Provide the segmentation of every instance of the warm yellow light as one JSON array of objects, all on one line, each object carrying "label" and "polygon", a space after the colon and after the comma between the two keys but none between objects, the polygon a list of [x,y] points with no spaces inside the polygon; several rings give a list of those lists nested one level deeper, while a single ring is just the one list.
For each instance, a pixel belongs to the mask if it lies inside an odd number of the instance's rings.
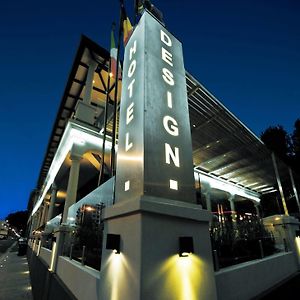
[{"label": "warm yellow light", "polygon": [[122,299],[122,294],[128,294],[131,288],[132,287],[126,283],[136,281],[136,276],[134,276],[131,268],[130,267],[126,258],[123,253],[116,254],[112,251],[106,262],[101,269],[102,271],[107,273],[107,283],[110,287],[110,295],[105,299],[112,300],[118,300]]},{"label": "warm yellow light", "polygon": [[36,255],[39,256],[41,247],[41,240],[39,240],[37,251]]},{"label": "warm yellow light", "polygon": [[113,77],[113,73],[111,71],[109,74],[110,77]]},{"label": "warm yellow light", "polygon": [[298,260],[300,260],[300,237],[296,237],[295,239],[297,251],[298,253]]},{"label": "warm yellow light", "polygon": [[53,242],[52,252],[51,257],[51,261],[49,271],[53,271],[54,264],[54,260],[56,253],[56,242]]},{"label": "warm yellow light", "polygon": [[94,211],[95,209],[93,207],[87,206],[84,208],[86,211]]},{"label": "warm yellow light", "polygon": [[163,299],[166,298],[170,299],[191,300],[198,300],[200,295],[199,291],[202,289],[205,289],[205,281],[206,276],[204,272],[204,264],[195,254],[190,254],[186,257],[179,257],[177,254],[171,257],[163,263],[158,271],[154,276],[154,280],[162,283],[163,287],[160,293],[159,298]]},{"label": "warm yellow light", "polygon": [[66,192],[66,191],[59,190],[56,195],[56,197],[62,199],[62,198],[66,198],[67,193]]}]

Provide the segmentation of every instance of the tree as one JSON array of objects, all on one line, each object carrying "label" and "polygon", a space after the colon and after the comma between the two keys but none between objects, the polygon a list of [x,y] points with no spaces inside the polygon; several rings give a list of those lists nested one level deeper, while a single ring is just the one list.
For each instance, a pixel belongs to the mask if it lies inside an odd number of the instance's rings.
[{"label": "tree", "polygon": [[293,150],[291,138],[285,130],[281,125],[276,125],[278,126],[271,126],[264,131],[261,135],[261,139],[270,150],[272,151],[279,157],[283,160],[288,163],[290,163],[292,155],[292,150]]},{"label": "tree", "polygon": [[24,234],[26,229],[28,217],[28,211],[17,211],[17,212],[9,214],[6,218],[6,219],[10,225],[10,226],[15,228],[19,231],[23,230],[22,231]]},{"label": "tree", "polygon": [[300,119],[297,119],[294,124],[294,130],[292,135],[293,149],[293,166],[296,171],[300,174]]}]

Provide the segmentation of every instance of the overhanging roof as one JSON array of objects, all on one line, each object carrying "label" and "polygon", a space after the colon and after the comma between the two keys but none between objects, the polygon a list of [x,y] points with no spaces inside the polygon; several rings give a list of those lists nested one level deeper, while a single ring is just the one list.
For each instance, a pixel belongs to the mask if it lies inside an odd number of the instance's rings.
[{"label": "overhanging roof", "polygon": [[[186,72],[186,79],[193,148],[193,159],[195,168],[206,172],[235,184],[246,187],[256,191],[261,192],[276,185],[276,181],[270,153],[263,143],[240,121],[193,77]],[[82,100],[84,91],[89,61],[91,57],[98,62],[98,67],[95,72],[92,96],[92,105],[97,106],[99,118],[103,112],[106,96],[106,84],[108,77],[108,70],[109,52],[83,35],[66,85],[66,86],[51,135],[46,153],[38,179],[38,187],[41,187],[45,179],[67,123],[68,119],[72,117],[77,101]],[[113,100],[114,88],[114,81],[110,86],[110,104]],[[281,163],[281,175],[287,173],[287,168]],[[99,128],[103,125],[99,121]]]},{"label": "overhanging roof", "polygon": [[[276,179],[270,152],[260,139],[252,132],[220,102],[193,77],[190,74],[186,73],[187,88],[191,126],[193,149],[193,160],[196,168],[235,184],[246,187],[258,192],[270,191],[272,187],[276,186]],[[279,162],[280,174],[286,177],[288,170],[282,162]]]},{"label": "overhanging roof", "polygon": [[[67,123],[74,113],[76,104],[78,100],[82,100],[85,90],[85,84],[90,58],[93,58],[98,64],[94,74],[94,81],[92,95],[92,100],[91,104],[97,107],[97,116],[100,117],[104,109],[106,97],[106,89],[108,74],[108,64],[110,56],[108,51],[97,44],[85,36],[82,36],[79,47],[77,51],[71,71],[69,75],[62,99],[52,131],[38,180],[38,188],[41,188],[44,182],[61,139]],[[113,103],[114,87],[114,81],[111,79],[110,88],[110,102]]]}]

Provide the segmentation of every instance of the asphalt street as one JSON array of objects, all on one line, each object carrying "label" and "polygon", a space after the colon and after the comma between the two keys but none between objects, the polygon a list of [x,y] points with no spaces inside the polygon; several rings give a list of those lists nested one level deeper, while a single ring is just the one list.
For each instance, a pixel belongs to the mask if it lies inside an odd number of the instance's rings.
[{"label": "asphalt street", "polygon": [[0,258],[2,254],[6,252],[9,247],[13,244],[15,240],[13,240],[10,236],[9,239],[5,240],[0,240]]}]

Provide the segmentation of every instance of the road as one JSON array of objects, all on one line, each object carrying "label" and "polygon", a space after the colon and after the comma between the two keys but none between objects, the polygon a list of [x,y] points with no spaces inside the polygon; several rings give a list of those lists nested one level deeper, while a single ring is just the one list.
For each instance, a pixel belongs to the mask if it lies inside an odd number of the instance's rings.
[{"label": "road", "polygon": [[0,258],[2,254],[6,252],[6,250],[16,241],[10,237],[6,240],[0,240]]}]

